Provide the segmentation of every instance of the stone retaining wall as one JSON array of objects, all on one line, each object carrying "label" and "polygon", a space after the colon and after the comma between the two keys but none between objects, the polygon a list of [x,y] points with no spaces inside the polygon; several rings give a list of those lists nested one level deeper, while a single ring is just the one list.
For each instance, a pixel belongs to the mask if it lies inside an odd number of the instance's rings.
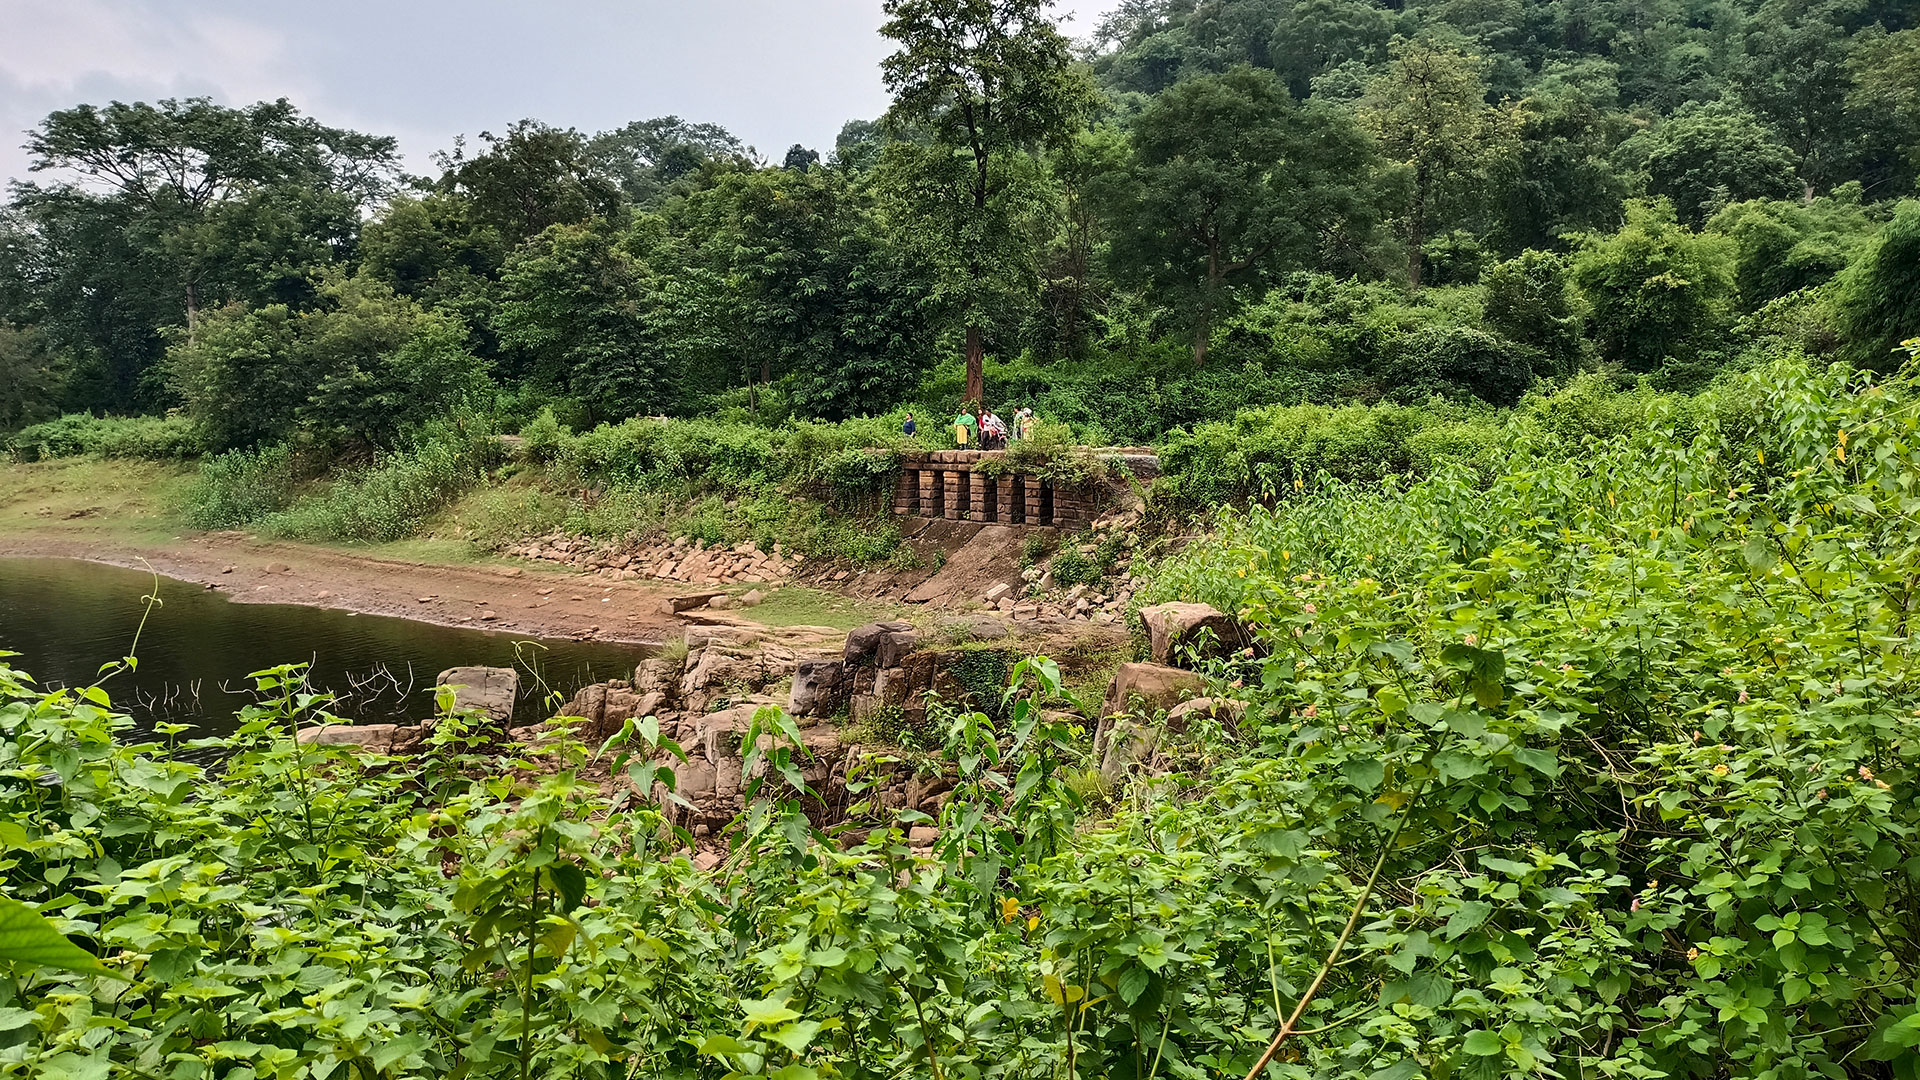
[{"label": "stone retaining wall", "polygon": [[[1001,457],[1002,451],[914,451],[902,455],[893,501],[895,515],[965,520],[1006,525],[1047,526],[1074,532],[1090,527],[1098,517],[1108,495],[1101,484],[1079,489],[1060,488],[1046,480],[1022,474],[996,476],[976,469],[981,462]],[[1136,469],[1134,462],[1154,461],[1150,454],[1130,448],[1122,453],[1108,453]]]}]

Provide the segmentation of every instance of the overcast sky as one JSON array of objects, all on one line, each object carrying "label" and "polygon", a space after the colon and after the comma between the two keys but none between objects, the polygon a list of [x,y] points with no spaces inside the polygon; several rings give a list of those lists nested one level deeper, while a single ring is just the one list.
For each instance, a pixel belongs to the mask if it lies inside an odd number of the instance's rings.
[{"label": "overcast sky", "polygon": [[[878,36],[880,0],[300,0],[0,0],[0,178],[27,177],[24,133],[52,110],[77,104],[205,95],[230,105],[285,96],[321,122],[398,137],[410,169],[423,172],[457,134],[501,129],[522,116],[592,132],[663,114],[721,124],[776,162],[795,141],[826,152],[845,119],[876,117],[887,105],[877,66],[890,44]],[[1117,0],[1058,0],[1069,34],[1083,37]]]}]

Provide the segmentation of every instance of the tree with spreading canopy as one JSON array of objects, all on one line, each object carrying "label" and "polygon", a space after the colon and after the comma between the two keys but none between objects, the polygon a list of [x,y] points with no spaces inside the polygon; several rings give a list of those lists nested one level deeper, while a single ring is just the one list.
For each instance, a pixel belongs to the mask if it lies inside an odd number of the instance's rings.
[{"label": "tree with spreading canopy", "polygon": [[895,99],[884,120],[895,135],[918,137],[891,145],[904,182],[920,195],[910,203],[952,270],[948,290],[964,324],[968,401],[985,402],[983,325],[997,294],[1025,272],[1032,250],[1019,242],[1019,219],[1027,193],[1009,190],[1018,184],[1014,159],[1067,139],[1091,103],[1091,87],[1073,63],[1069,44],[1047,12],[1052,0],[887,0],[882,33],[900,46],[882,62],[883,81]]},{"label": "tree with spreading canopy", "polygon": [[1487,104],[1486,61],[1434,40],[1395,40],[1386,69],[1369,81],[1357,108],[1362,121],[1379,141],[1386,155],[1405,166],[1411,179],[1404,216],[1409,284],[1417,290],[1422,283],[1427,241],[1437,217],[1450,208],[1476,199],[1485,179],[1496,172],[1517,146],[1517,120],[1512,110]]},{"label": "tree with spreading canopy", "polygon": [[1190,312],[1193,362],[1205,363],[1215,316],[1235,283],[1253,279],[1264,262],[1283,255],[1295,262],[1311,261],[1324,234],[1368,225],[1372,209],[1365,188],[1376,163],[1364,136],[1342,111],[1295,107],[1284,85],[1272,73],[1243,65],[1224,74],[1187,80],[1158,96],[1132,123],[1132,160],[1111,215],[1119,222],[1114,255]]},{"label": "tree with spreading canopy", "polygon": [[364,215],[392,187],[398,170],[395,140],[326,126],[304,116],[285,99],[233,108],[194,98],[76,107],[51,113],[29,136],[30,169],[59,179],[15,186],[14,205],[32,257],[25,287],[53,346],[70,352],[91,375],[93,405],[122,409],[153,406],[166,397],[161,381],[153,377],[165,326],[183,325],[192,340],[204,307],[232,302],[311,303],[315,270],[350,256]]}]

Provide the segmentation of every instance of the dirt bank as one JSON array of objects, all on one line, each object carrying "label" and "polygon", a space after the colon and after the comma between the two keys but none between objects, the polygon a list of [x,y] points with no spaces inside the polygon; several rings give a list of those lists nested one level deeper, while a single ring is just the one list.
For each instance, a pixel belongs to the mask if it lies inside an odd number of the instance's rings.
[{"label": "dirt bank", "polygon": [[[133,568],[148,566],[164,576],[216,588],[237,602],[302,604],[543,637],[572,637],[656,645],[682,633],[691,623],[671,613],[667,600],[686,591],[667,582],[607,580],[564,570],[493,563],[442,565],[377,557],[350,551],[252,539],[237,533],[185,534],[162,541],[49,530],[0,536],[0,555],[73,558]],[[748,618],[718,618],[719,613],[702,613],[701,624],[728,623],[800,644],[832,638],[835,628],[803,626],[764,628]]]}]

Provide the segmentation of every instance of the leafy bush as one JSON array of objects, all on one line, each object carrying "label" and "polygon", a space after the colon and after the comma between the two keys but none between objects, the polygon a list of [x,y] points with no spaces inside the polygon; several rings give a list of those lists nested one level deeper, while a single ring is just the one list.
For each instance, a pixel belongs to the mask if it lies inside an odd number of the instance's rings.
[{"label": "leafy bush", "polygon": [[529,462],[542,465],[552,462],[560,453],[571,434],[557,419],[551,406],[546,406],[520,430],[519,435],[524,441],[524,453]]},{"label": "leafy bush", "polygon": [[205,529],[228,529],[250,525],[291,507],[298,494],[302,471],[292,446],[282,443],[251,450],[234,450],[210,457],[202,463],[198,477],[184,492],[181,513],[190,526]]},{"label": "leafy bush", "polygon": [[[741,732],[744,812],[726,834],[732,857],[698,873],[659,804],[640,794],[609,801],[576,771],[589,752],[562,726],[534,754],[474,754],[463,718],[444,716],[421,755],[395,760],[298,742],[295,730],[324,721],[295,668],[265,672],[218,769],[192,764],[156,742],[131,745],[103,690],[41,692],[0,663],[0,815],[11,844],[0,883],[113,969],[17,967],[5,988],[5,1066],[23,1075],[211,1074],[553,1076],[1241,1077],[1270,1056],[1298,1077],[1913,1078],[1920,1045],[1920,767],[1912,612],[1920,564],[1906,512],[1920,459],[1920,386],[1777,362],[1709,396],[1697,432],[1657,422],[1573,460],[1523,430],[1492,480],[1446,462],[1422,480],[1329,485],[1235,515],[1152,574],[1156,597],[1206,600],[1239,612],[1255,643],[1206,672],[1247,710],[1231,733],[1198,723],[1160,739],[1173,774],[1097,783],[1057,665],[982,654],[963,678],[983,708],[930,701],[913,761],[950,782],[930,849],[910,850],[905,830],[932,815],[881,811],[862,762],[849,779],[857,828],[827,839],[813,828],[801,729],[771,708]],[[657,723],[634,721],[607,744],[608,766],[646,793],[683,752]]]},{"label": "leafy bush", "polygon": [[1079,551],[1078,547],[1067,545],[1055,554],[1048,566],[1055,585],[1062,588],[1070,588],[1076,585],[1096,583],[1102,576],[1102,571],[1093,559]]},{"label": "leafy bush", "polygon": [[201,528],[256,527],[266,534],[309,541],[380,542],[402,539],[482,481],[502,450],[487,430],[461,431],[457,424],[443,423],[421,429],[408,450],[388,454],[369,465],[339,469],[325,481],[315,481],[299,454],[288,444],[225,453],[204,461],[200,475],[184,496],[183,514],[190,525]]},{"label": "leafy bush", "polygon": [[313,542],[388,542],[412,536],[422,524],[484,479],[484,463],[478,456],[446,441],[433,440],[407,452],[388,455],[372,466],[344,471],[319,490],[305,496],[289,508],[257,523],[263,533]]},{"label": "leafy bush", "polygon": [[27,427],[8,437],[5,445],[15,460],[34,461],[93,454],[104,457],[155,460],[184,460],[199,456],[206,449],[190,421],[182,417],[96,417],[86,414],[72,414]]},{"label": "leafy bush", "polygon": [[1067,425],[1051,421],[1036,421],[1029,438],[1009,442],[1005,452],[984,459],[975,466],[979,471],[997,476],[1021,474],[1044,481],[1057,488],[1071,489],[1084,487],[1107,472],[1106,464],[1086,446],[1077,443]]},{"label": "leafy bush", "polygon": [[[1905,623],[1920,559],[1901,514],[1920,455],[1919,387],[1781,362],[1720,391],[1746,408],[1741,424],[1722,426],[1710,399],[1702,430],[1657,423],[1578,457],[1517,453],[1489,487],[1454,467],[1404,487],[1329,486],[1290,503],[1227,516],[1222,531],[1154,573],[1154,598],[1202,600],[1243,613],[1258,637],[1257,658],[1223,663],[1217,673],[1245,685],[1281,764],[1203,786],[1215,814],[1271,805],[1279,858],[1312,860],[1309,849],[1341,851],[1343,901],[1322,909],[1324,943],[1344,906],[1363,927],[1339,967],[1329,999],[1312,1010],[1327,1022],[1386,1002],[1408,1026],[1386,1046],[1357,1031],[1300,1047],[1306,1075],[1339,1075],[1348,1054],[1518,1076],[1542,1067],[1584,1075],[1909,1076],[1920,1034],[1915,985],[1920,908],[1883,902],[1920,881],[1920,746],[1900,733],[1920,702]],[[1300,782],[1305,799],[1267,797]],[[1082,851],[1082,876],[1107,858]],[[1195,920],[1218,926],[1230,904]],[[1308,966],[1283,960],[1297,986]]]}]

